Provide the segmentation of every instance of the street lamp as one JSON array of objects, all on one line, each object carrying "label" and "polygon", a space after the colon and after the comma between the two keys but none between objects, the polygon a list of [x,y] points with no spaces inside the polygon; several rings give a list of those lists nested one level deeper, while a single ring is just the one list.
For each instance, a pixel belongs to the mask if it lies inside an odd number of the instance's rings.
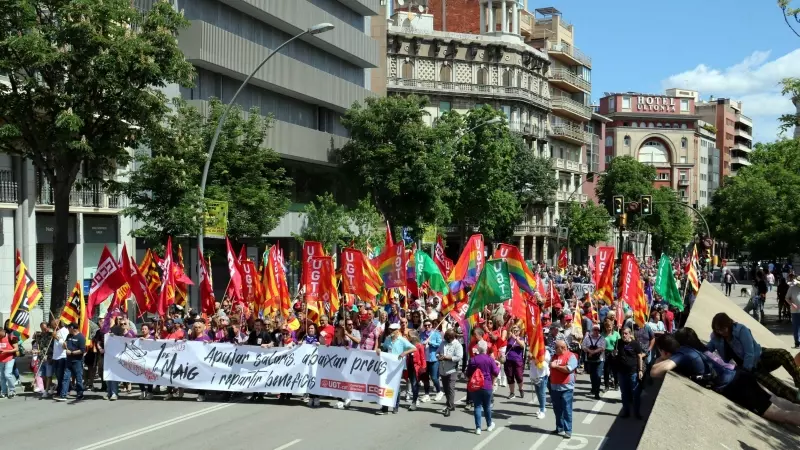
[{"label": "street lamp", "polygon": [[[336,27],[330,23],[320,23],[309,28],[286,41],[271,52],[252,72],[242,83],[229,102],[219,120],[209,148],[207,156],[202,174],[200,187],[201,191],[201,200],[203,199],[210,165],[215,147],[223,125],[239,94],[260,69],[265,65],[267,61],[280,51],[284,47],[293,41],[307,34],[315,35],[329,31]],[[202,253],[203,248],[204,228],[204,222],[201,217],[200,224],[200,229],[198,237],[198,247]]]}]

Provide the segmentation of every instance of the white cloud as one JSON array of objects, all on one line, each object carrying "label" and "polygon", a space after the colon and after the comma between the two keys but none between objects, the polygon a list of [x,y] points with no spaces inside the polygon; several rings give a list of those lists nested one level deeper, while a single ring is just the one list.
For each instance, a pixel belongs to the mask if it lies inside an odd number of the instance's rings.
[{"label": "white cloud", "polygon": [[776,139],[778,126],[777,117],[783,114],[794,112],[794,108],[790,100],[780,94],[780,80],[787,77],[798,76],[800,72],[800,49],[798,49],[770,61],[771,51],[755,51],[740,62],[724,69],[715,68],[702,64],[692,69],[670,76],[661,83],[666,88],[676,87],[700,91],[702,98],[707,99],[712,95],[717,98],[728,97],[743,101],[743,112],[754,120],[754,138],[758,141],[770,141]]}]

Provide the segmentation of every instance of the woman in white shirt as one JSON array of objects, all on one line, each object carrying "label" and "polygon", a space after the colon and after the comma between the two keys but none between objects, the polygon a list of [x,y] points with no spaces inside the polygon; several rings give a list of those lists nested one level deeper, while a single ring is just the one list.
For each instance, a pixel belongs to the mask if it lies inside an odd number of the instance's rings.
[{"label": "woman in white shirt", "polygon": [[539,411],[536,415],[537,419],[544,419],[545,417],[546,396],[548,380],[550,373],[550,368],[551,354],[546,348],[545,350],[544,362],[541,368],[537,367],[535,360],[531,357],[530,365],[532,385],[532,389],[536,394],[539,405]]}]

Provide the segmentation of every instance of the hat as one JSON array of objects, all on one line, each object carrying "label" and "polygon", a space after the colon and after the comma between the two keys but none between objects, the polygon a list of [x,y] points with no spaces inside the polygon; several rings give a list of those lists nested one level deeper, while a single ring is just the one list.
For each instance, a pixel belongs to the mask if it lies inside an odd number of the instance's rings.
[{"label": "hat", "polygon": [[573,318],[573,316],[569,314],[567,314],[563,316],[564,321],[571,321]]},{"label": "hat", "polygon": [[401,328],[399,323],[393,323],[389,325],[389,329],[392,330],[398,330]]},{"label": "hat", "polygon": [[592,326],[592,329],[598,329],[598,330],[600,329],[600,325],[598,323],[594,323]]},{"label": "hat", "polygon": [[562,309],[563,305],[559,302],[560,303],[555,303],[554,308],[555,309]]}]

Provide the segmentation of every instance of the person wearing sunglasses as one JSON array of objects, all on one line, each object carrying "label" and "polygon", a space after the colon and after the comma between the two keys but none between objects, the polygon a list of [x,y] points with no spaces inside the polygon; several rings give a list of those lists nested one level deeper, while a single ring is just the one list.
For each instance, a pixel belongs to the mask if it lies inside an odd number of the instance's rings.
[{"label": "person wearing sunglasses", "polygon": [[426,376],[423,377],[423,384],[425,393],[421,400],[423,403],[430,402],[430,384],[433,383],[436,393],[434,401],[438,402],[443,398],[444,394],[441,389],[439,377],[439,361],[436,355],[438,350],[442,343],[442,334],[434,327],[431,319],[425,319],[423,323],[423,330],[420,334],[420,338],[425,349],[426,367]]}]

